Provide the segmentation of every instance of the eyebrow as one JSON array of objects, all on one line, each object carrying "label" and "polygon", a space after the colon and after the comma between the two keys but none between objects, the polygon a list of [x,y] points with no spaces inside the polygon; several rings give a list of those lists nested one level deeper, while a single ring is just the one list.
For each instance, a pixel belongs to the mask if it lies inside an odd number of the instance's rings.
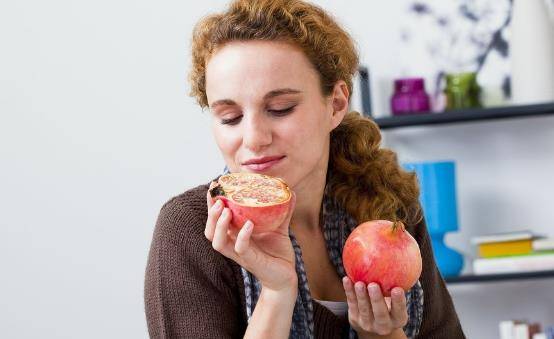
[{"label": "eyebrow", "polygon": [[[279,89],[273,90],[265,94],[263,98],[265,100],[279,96],[287,94],[298,94],[302,92],[299,90],[294,89],[290,88],[281,88],[283,89]],[[216,101],[212,103],[210,107],[213,108],[223,105],[233,105],[237,104],[233,100],[229,99],[222,99]]]}]

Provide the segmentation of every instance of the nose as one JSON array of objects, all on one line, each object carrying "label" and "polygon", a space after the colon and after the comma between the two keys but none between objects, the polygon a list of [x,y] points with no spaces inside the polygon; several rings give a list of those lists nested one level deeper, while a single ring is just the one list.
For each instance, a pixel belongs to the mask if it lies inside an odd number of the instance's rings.
[{"label": "nose", "polygon": [[243,116],[247,117],[244,122],[243,139],[243,145],[250,150],[255,153],[257,153],[265,147],[271,144],[272,140],[272,133],[271,122],[262,115],[264,114],[254,113],[252,114],[246,114]]}]

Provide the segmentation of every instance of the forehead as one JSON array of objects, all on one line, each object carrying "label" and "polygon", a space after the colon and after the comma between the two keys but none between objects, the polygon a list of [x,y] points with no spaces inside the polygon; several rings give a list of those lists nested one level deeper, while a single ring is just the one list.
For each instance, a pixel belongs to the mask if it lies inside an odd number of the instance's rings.
[{"label": "forehead", "polygon": [[276,88],[293,88],[306,92],[319,89],[319,76],[307,57],[300,49],[286,42],[264,41],[249,41],[245,42],[232,42],[225,45],[215,52],[206,65],[206,90],[209,102],[227,97],[236,98],[244,94],[264,94]]}]

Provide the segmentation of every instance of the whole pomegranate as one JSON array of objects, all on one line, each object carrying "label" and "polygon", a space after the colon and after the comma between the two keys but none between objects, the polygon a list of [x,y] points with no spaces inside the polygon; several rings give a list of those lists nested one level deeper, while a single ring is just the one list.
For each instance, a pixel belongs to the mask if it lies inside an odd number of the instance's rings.
[{"label": "whole pomegranate", "polygon": [[282,179],[261,174],[251,173],[232,173],[221,176],[216,183],[210,190],[210,194],[212,198],[222,200],[225,206],[231,210],[232,214],[231,226],[240,229],[247,220],[251,220],[254,225],[253,233],[260,233],[275,230],[279,225],[283,223],[290,205],[291,196],[291,192],[287,184]]},{"label": "whole pomegranate", "polygon": [[354,229],[347,239],[342,253],[343,263],[346,273],[353,282],[362,281],[367,285],[372,282],[379,284],[384,296],[390,296],[391,288],[400,287],[407,291],[416,283],[421,273],[422,265],[420,250],[416,240],[405,230],[405,226],[400,221],[394,222],[383,220],[363,222]]}]

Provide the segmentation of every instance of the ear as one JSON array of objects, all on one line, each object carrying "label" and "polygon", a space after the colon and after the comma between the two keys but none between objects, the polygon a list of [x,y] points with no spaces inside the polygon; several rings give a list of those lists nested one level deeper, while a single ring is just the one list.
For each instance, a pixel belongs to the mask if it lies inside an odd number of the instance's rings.
[{"label": "ear", "polygon": [[329,97],[330,103],[330,107],[332,108],[331,123],[330,129],[331,131],[337,127],[340,124],[348,110],[349,106],[349,95],[350,95],[347,84],[343,80],[339,80],[335,85],[332,92]]}]

